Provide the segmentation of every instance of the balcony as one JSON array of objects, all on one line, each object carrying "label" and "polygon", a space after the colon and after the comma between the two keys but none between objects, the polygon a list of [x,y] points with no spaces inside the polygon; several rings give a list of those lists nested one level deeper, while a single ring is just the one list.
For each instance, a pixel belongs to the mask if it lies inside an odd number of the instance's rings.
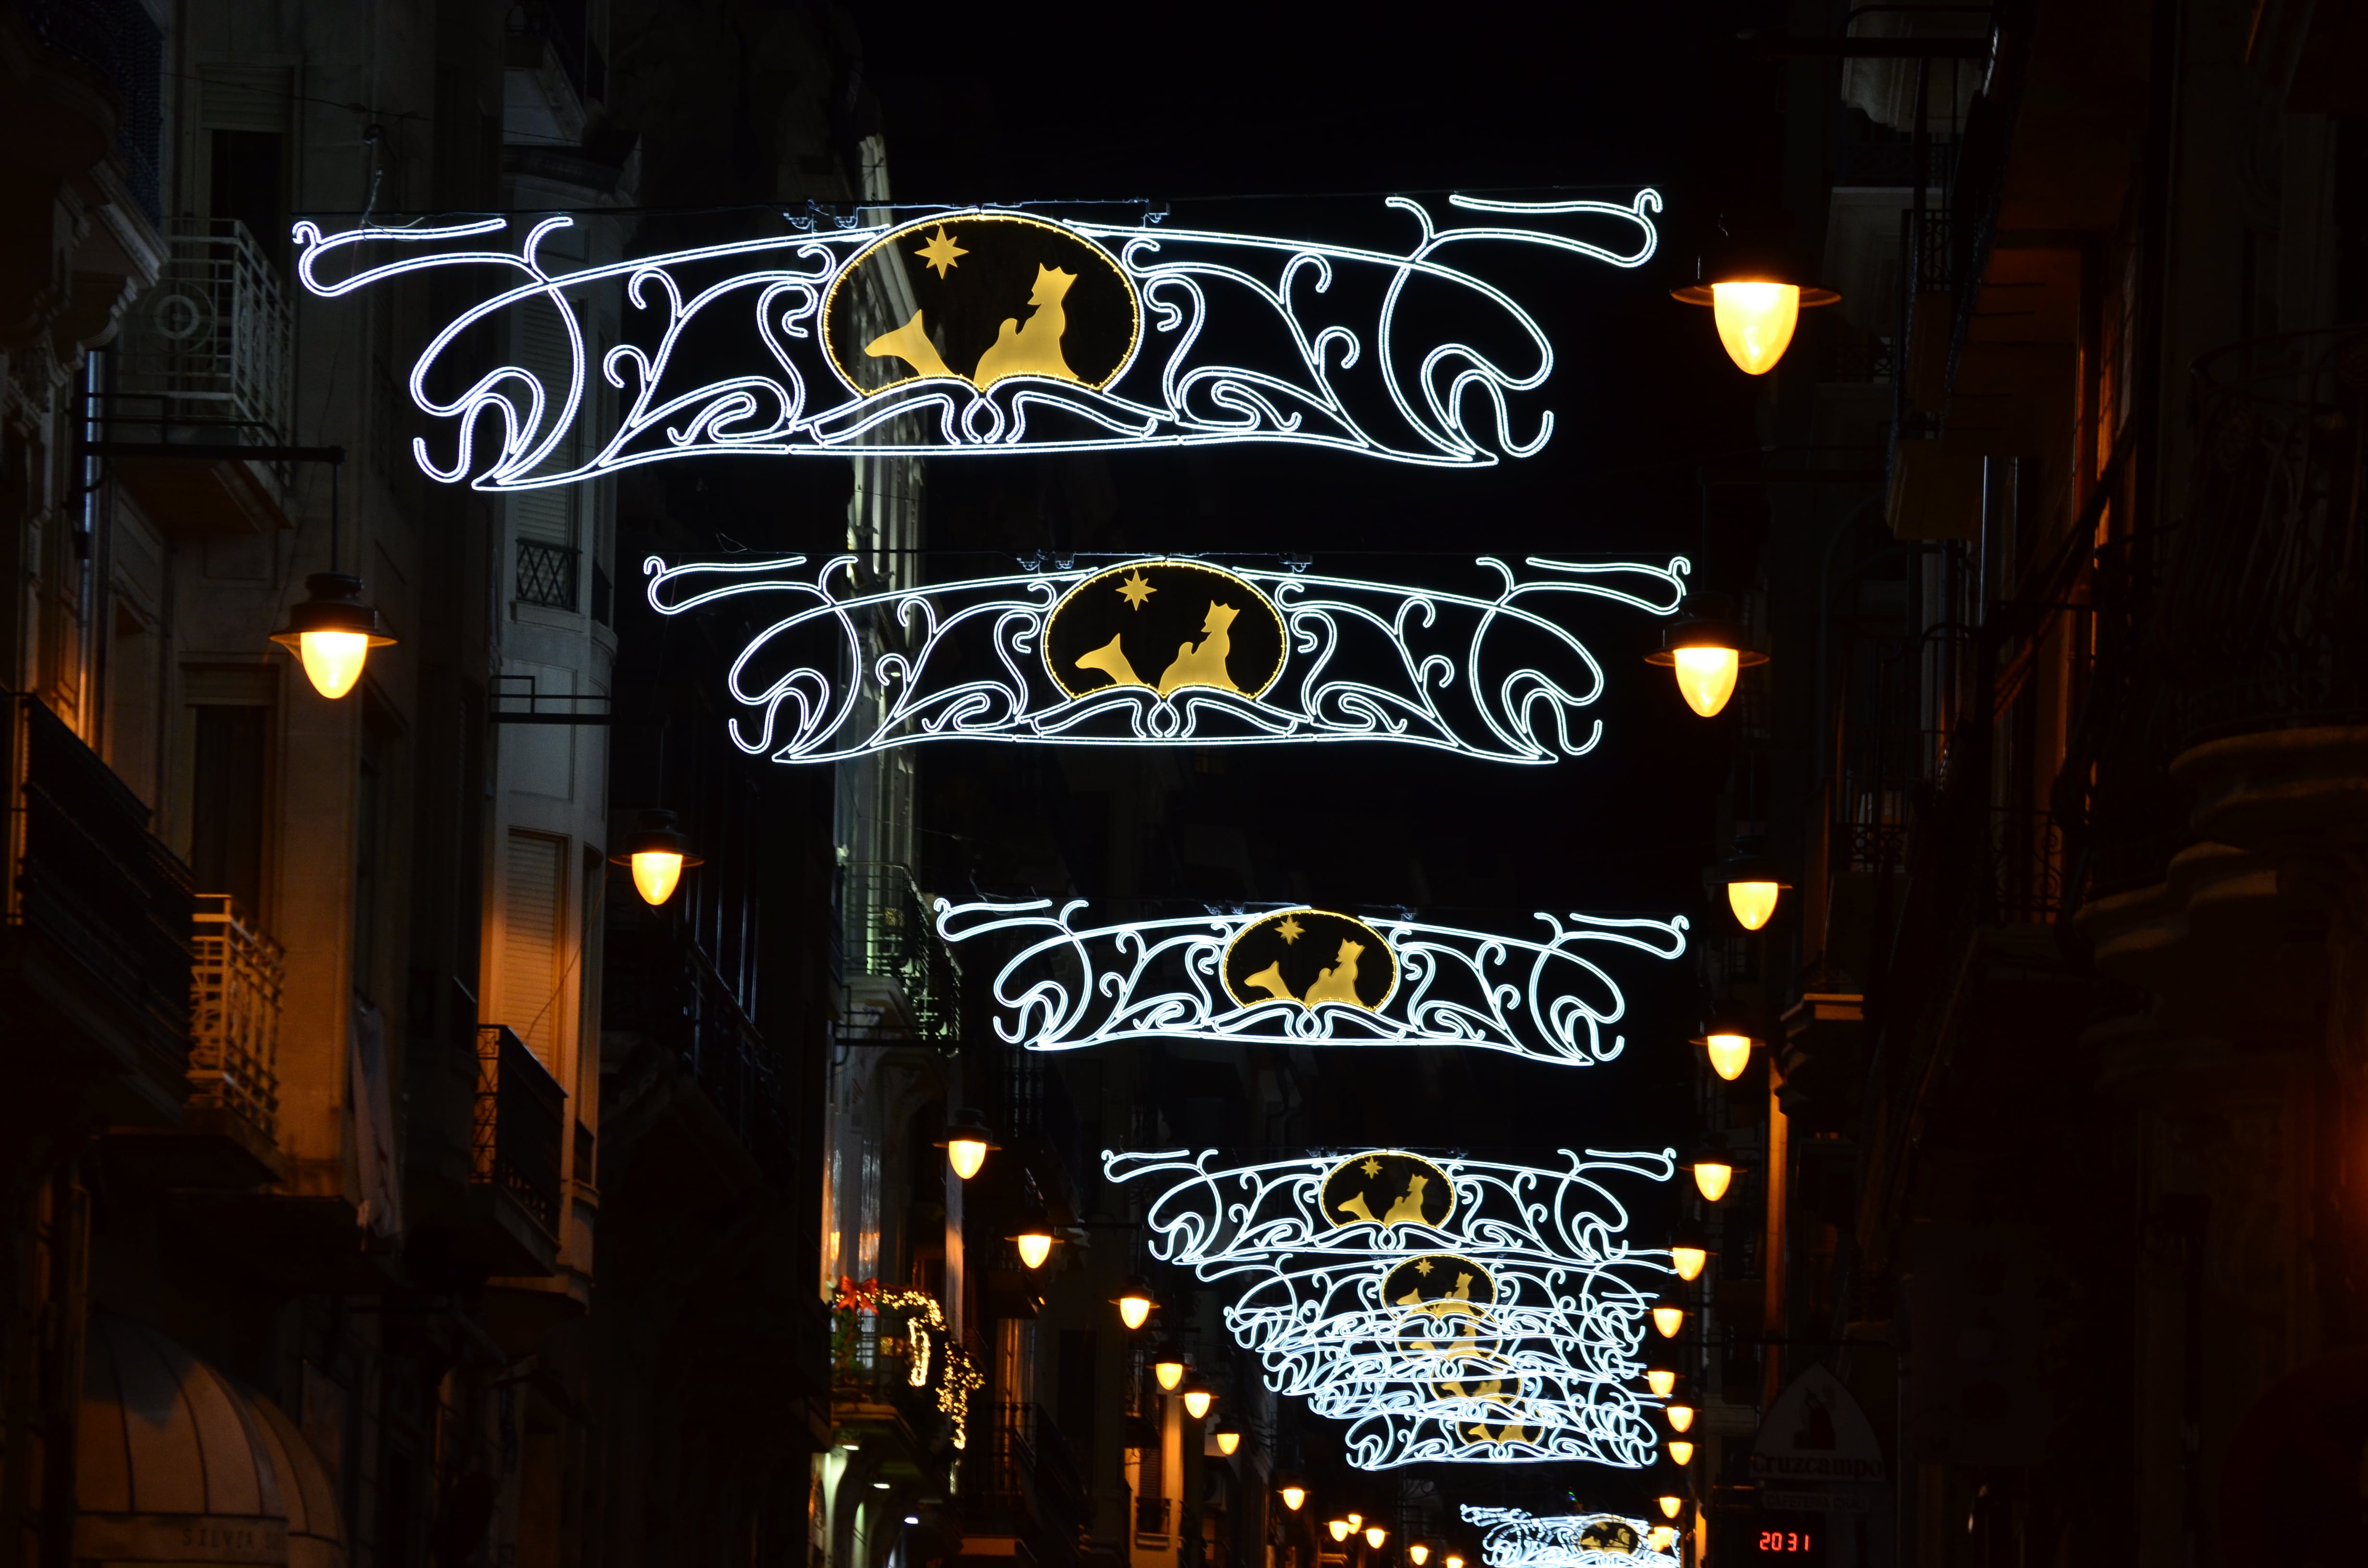
[{"label": "balcony", "polygon": [[[282,506],[283,475],[276,465],[226,455],[224,449],[284,445],[292,426],[292,316],[279,278],[250,233],[235,221],[177,223],[169,239],[169,256],[162,275],[123,323],[113,385],[94,413],[108,445],[119,449],[117,472],[162,528],[176,537],[268,532],[290,526]],[[157,449],[190,447],[191,456]]]},{"label": "balcony", "polygon": [[639,1035],[669,1052],[765,1177],[784,1191],[795,1190],[796,1176],[780,1062],[707,954],[675,927],[652,921],[632,903],[612,902],[603,972],[603,1031],[609,1035]]},{"label": "balcony", "polygon": [[[554,1264],[561,1198],[562,1141],[565,1129],[566,1092],[510,1028],[500,1025],[481,1025],[477,1030],[478,1067],[472,1122],[471,1186],[472,1209],[488,1223],[481,1233],[486,1240],[507,1244],[511,1256],[485,1257],[494,1274],[522,1277],[550,1274]],[[502,1250],[498,1244],[485,1248],[489,1256]]]},{"label": "balcony", "polygon": [[[962,1478],[975,1489],[962,1501],[967,1536],[1005,1534],[1026,1543],[1031,1556],[1045,1568],[1065,1568],[1078,1560],[1077,1540],[1091,1519],[1090,1496],[1075,1458],[1058,1427],[1033,1403],[999,1402],[986,1414],[984,1464],[965,1465]],[[1164,1499],[1142,1499],[1143,1504],[1165,1505]]]},{"label": "balcony", "polygon": [[[951,1418],[940,1408],[939,1393],[950,1375],[963,1381],[964,1434],[970,1450],[978,1448],[979,1412],[968,1403],[968,1390],[977,1381],[966,1358],[957,1369],[947,1366],[951,1350],[942,1328],[920,1330],[939,1344],[912,1338],[916,1312],[894,1304],[869,1307],[843,1289],[831,1314],[830,1418],[832,1426],[864,1429],[914,1458],[942,1452],[938,1439],[951,1437]],[[924,1305],[917,1310],[922,1318],[936,1309]]]},{"label": "balcony", "polygon": [[0,693],[7,770],[5,908],[0,908],[0,1017],[9,1023],[0,1038],[15,1042],[19,1095],[32,1077],[96,1088],[103,1119],[118,1123],[170,1126],[181,1119],[190,1067],[191,896],[188,870],[145,830],[148,813],[136,797],[68,727],[32,696]]},{"label": "balcony", "polygon": [[905,1039],[932,1043],[954,1042],[961,1033],[961,974],[949,948],[937,933],[934,920],[907,868],[896,863],[857,861],[841,868],[838,895],[841,974],[848,994],[848,1020],[841,1032],[848,1038],[879,1040]]}]

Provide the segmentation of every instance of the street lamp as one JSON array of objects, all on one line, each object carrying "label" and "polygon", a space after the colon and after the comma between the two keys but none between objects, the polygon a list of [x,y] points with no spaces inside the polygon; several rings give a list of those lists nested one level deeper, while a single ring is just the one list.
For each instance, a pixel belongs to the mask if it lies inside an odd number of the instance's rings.
[{"label": "street lamp", "polygon": [[1673,1392],[1677,1376],[1674,1370],[1656,1369],[1648,1369],[1645,1375],[1648,1387],[1656,1397],[1666,1398]]},{"label": "street lamp", "polygon": [[375,608],[361,600],[362,580],[351,574],[334,571],[309,575],[305,581],[310,597],[291,607],[287,624],[268,638],[297,654],[310,682],[323,697],[336,699],[347,695],[359,681],[370,649],[394,645],[397,640],[382,631]]},{"label": "street lamp", "polygon": [[1682,1327],[1684,1313],[1682,1307],[1665,1304],[1651,1308],[1650,1315],[1656,1330],[1665,1338],[1674,1338]]},{"label": "street lamp", "polygon": [[1691,1165],[1698,1191],[1706,1201],[1714,1203],[1720,1200],[1729,1189],[1736,1169],[1731,1156],[1724,1148],[1713,1147],[1696,1155]]},{"label": "street lamp", "polygon": [[1664,1414],[1672,1430],[1681,1434],[1689,1432],[1697,1414],[1693,1406],[1682,1403],[1673,1403],[1665,1407]]},{"label": "street lamp", "polygon": [[664,905],[677,888],[683,869],[703,864],[703,858],[691,852],[690,840],[675,827],[676,814],[670,811],[654,810],[641,812],[639,828],[627,838],[621,851],[609,858],[611,863],[628,866],[638,894],[651,906]]},{"label": "street lamp", "polygon": [[1839,293],[1803,280],[1776,236],[1755,235],[1740,243],[1725,233],[1719,253],[1698,259],[1696,282],[1671,291],[1679,301],[1711,308],[1719,339],[1733,361],[1748,375],[1764,375],[1781,360],[1794,335],[1800,310],[1839,303]]},{"label": "street lamp", "polygon": [[1162,1352],[1153,1364],[1154,1376],[1162,1392],[1174,1392],[1183,1381],[1187,1368],[1182,1358],[1172,1351]]},{"label": "street lamp", "polygon": [[1763,928],[1773,915],[1781,892],[1792,885],[1783,880],[1776,862],[1766,853],[1765,837],[1757,835],[1738,835],[1735,841],[1736,854],[1711,869],[1711,880],[1725,886],[1731,913],[1747,932]]},{"label": "street lamp", "polygon": [[1749,649],[1746,628],[1733,617],[1730,602],[1722,595],[1692,594],[1683,600],[1680,619],[1667,629],[1662,648],[1646,655],[1647,664],[1671,668],[1683,699],[1701,717],[1711,718],[1721,712],[1732,696],[1740,669],[1768,663],[1767,656]]},{"label": "street lamp", "polygon": [[1656,1503],[1665,1518],[1674,1520],[1679,1517],[1684,1506],[1684,1497],[1668,1494],[1657,1498]]},{"label": "street lamp", "polygon": [[1667,1443],[1667,1450],[1673,1461],[1681,1466],[1689,1465],[1695,1450],[1695,1445],[1689,1440],[1674,1439]]},{"label": "street lamp", "polygon": [[1326,1529],[1336,1543],[1345,1542],[1353,1527],[1347,1518],[1336,1518],[1326,1522]]},{"label": "street lamp", "polygon": [[988,1152],[996,1148],[980,1113],[965,1108],[948,1125],[945,1137],[939,1143],[948,1151],[949,1163],[958,1178],[966,1182],[979,1174]]},{"label": "street lamp", "polygon": [[1243,1439],[1243,1433],[1239,1424],[1229,1418],[1218,1424],[1212,1434],[1215,1444],[1221,1455],[1230,1457],[1238,1449]]},{"label": "street lamp", "polygon": [[1040,1221],[1032,1221],[1012,1237],[1024,1266],[1031,1271],[1041,1269],[1048,1259],[1055,1240],[1049,1228]]},{"label": "street lamp", "polygon": [[1362,1533],[1370,1550],[1378,1551],[1384,1545],[1388,1533],[1385,1528],[1376,1524],[1366,1528]]},{"label": "street lamp", "polygon": [[1750,1011],[1734,998],[1720,1000],[1691,1041],[1704,1047],[1711,1066],[1721,1079],[1731,1082],[1738,1078],[1748,1065],[1753,1046],[1767,1043],[1754,1025]]},{"label": "street lamp", "polygon": [[1296,1513],[1303,1508],[1308,1494],[1306,1487],[1292,1480],[1286,1482],[1279,1487],[1279,1494],[1287,1510]]},{"label": "street lamp", "polygon": [[1417,1541],[1408,1544],[1406,1550],[1409,1561],[1417,1568],[1424,1568],[1430,1554],[1430,1549],[1427,1543]]},{"label": "street lamp", "polygon": [[1710,1253],[1708,1249],[1691,1241],[1680,1241],[1670,1247],[1673,1267],[1681,1280],[1691,1283],[1699,1278],[1703,1271]]},{"label": "street lamp", "polygon": [[1675,1526],[1664,1523],[1652,1526],[1648,1533],[1648,1540],[1651,1550],[1656,1552],[1667,1553],[1674,1544],[1679,1532]]},{"label": "street lamp", "polygon": [[1202,1419],[1207,1415],[1215,1400],[1214,1392],[1205,1383],[1196,1380],[1182,1390],[1181,1396],[1187,1414],[1195,1420]]},{"label": "street lamp", "polygon": [[1142,1330],[1157,1303],[1149,1285],[1138,1278],[1128,1281],[1113,1302],[1119,1309],[1122,1324],[1130,1331]]}]

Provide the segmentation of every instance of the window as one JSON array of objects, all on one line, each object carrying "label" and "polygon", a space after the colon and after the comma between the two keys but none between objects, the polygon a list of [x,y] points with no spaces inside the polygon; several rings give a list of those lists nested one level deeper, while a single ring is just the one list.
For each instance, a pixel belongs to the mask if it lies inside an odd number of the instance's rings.
[{"label": "window", "polygon": [[261,919],[268,708],[253,705],[202,705],[195,708],[195,742],[192,778],[191,868],[199,892],[231,893],[251,918]]},{"label": "window", "polygon": [[496,1021],[509,1025],[548,1069],[557,1075],[564,949],[563,926],[566,840],[553,836],[513,830],[508,840]]}]

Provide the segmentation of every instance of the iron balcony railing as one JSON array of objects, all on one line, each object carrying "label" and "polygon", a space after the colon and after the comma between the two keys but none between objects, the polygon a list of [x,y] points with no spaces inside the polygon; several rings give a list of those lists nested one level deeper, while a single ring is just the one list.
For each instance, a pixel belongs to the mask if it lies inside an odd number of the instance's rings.
[{"label": "iron balcony railing", "polygon": [[277,1090],[276,1064],[282,979],[282,949],[253,925],[230,893],[195,894],[189,1075],[193,1103],[237,1115],[270,1141],[276,1134]]},{"label": "iron balcony railing", "polygon": [[40,934],[138,1018],[150,1048],[185,1062],[190,1018],[192,896],[188,869],[146,830],[148,812],[130,789],[48,708],[30,695],[0,692],[7,725],[7,796],[5,925]]},{"label": "iron balcony railing", "polygon": [[517,548],[515,598],[518,603],[574,611],[577,608],[580,551],[572,547],[520,539]]},{"label": "iron balcony railing", "polygon": [[485,1024],[478,1028],[478,1065],[472,1139],[472,1183],[509,1194],[549,1234],[557,1235],[566,1092],[509,1027]]},{"label": "iron balcony railing", "polygon": [[780,1062],[706,952],[676,926],[657,925],[641,916],[636,902],[612,903],[603,968],[603,1022],[609,1031],[642,1034],[672,1051],[765,1175],[786,1187],[793,1178],[791,1134]]},{"label": "iron balcony railing", "polygon": [[271,446],[289,441],[292,428],[292,317],[279,278],[253,235],[235,219],[177,222],[168,239],[169,257],[155,285],[142,296],[124,324],[117,357],[116,383],[105,415],[111,433],[142,435],[152,426],[158,440]]},{"label": "iron balcony railing", "polygon": [[1077,1535],[1090,1521],[1088,1493],[1073,1452],[1059,1428],[1036,1403],[1006,1401],[993,1405],[988,1425],[985,1463],[977,1472],[984,1495],[979,1499],[998,1513],[1022,1516],[1039,1528],[1035,1533],[1041,1559],[1056,1563],[1075,1562]]},{"label": "iron balcony railing", "polygon": [[[906,867],[892,862],[856,861],[842,867],[839,886],[840,956],[847,982],[866,978],[893,982],[902,995],[912,1039],[949,1042],[960,1037],[960,971],[947,944],[938,935],[933,916]],[[884,1033],[905,1028],[904,1022],[883,1018],[856,1027],[862,1031]]]}]

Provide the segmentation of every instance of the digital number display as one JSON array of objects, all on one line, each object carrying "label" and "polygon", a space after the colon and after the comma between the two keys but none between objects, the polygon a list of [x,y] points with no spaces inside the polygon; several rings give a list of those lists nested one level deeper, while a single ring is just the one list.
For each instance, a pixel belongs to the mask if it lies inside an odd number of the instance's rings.
[{"label": "digital number display", "polygon": [[1759,1553],[1795,1555],[1812,1552],[1814,1549],[1811,1531],[1779,1529],[1763,1529],[1758,1533],[1758,1550]]}]

